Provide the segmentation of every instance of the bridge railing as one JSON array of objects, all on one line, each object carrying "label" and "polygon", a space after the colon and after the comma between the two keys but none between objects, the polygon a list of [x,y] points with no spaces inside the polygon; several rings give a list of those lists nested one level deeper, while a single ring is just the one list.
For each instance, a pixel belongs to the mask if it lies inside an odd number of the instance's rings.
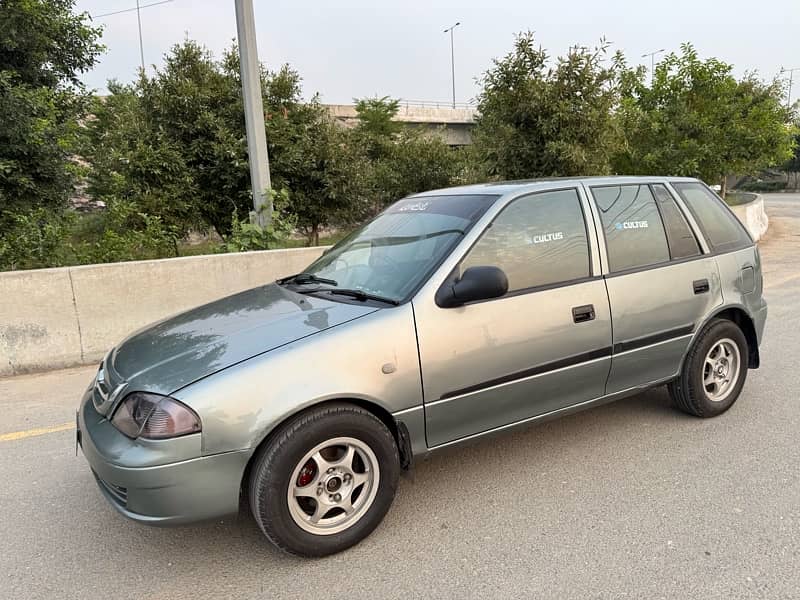
[{"label": "bridge railing", "polygon": [[456,108],[465,109],[476,108],[476,104],[474,101],[466,102],[438,101],[424,100],[400,99],[400,105],[407,108],[411,107],[434,108]]}]

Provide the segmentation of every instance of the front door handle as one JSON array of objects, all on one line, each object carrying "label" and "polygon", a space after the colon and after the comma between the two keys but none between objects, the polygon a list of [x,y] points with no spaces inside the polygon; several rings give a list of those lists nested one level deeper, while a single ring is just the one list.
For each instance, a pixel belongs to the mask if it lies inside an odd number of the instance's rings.
[{"label": "front door handle", "polygon": [[590,321],[595,319],[595,312],[594,307],[592,304],[580,306],[574,307],[573,306],[572,311],[573,319],[575,323],[580,323]]},{"label": "front door handle", "polygon": [[707,279],[703,279],[699,280],[694,280],[693,285],[694,294],[700,294],[709,292],[710,288],[709,283]]}]

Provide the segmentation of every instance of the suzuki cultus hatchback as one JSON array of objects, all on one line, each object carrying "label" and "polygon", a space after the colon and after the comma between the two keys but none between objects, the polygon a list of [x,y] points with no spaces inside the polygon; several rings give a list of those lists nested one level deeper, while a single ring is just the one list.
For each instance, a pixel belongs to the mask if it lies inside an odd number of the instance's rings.
[{"label": "suzuki cultus hatchback", "polygon": [[729,409],[742,391],[748,369],[759,367],[759,345],[766,318],[759,253],[747,231],[708,186],[692,178],[614,177],[486,184],[427,192],[399,201],[321,256],[303,272],[169,318],[136,333],[107,353],[78,413],[79,440],[103,494],[118,511],[137,522],[158,525],[180,524],[236,513],[244,499],[266,537],[282,549],[305,557],[338,552],[360,541],[379,524],[392,502],[401,470],[432,451],[525,424],[560,416],[665,384],[679,409],[700,417],[714,417]]}]

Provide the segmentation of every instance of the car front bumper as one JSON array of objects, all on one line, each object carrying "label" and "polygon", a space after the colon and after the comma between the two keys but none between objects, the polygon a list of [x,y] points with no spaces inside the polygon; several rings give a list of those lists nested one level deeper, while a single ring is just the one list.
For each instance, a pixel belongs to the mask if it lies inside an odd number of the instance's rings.
[{"label": "car front bumper", "polygon": [[[160,526],[179,525],[216,518],[238,512],[242,474],[253,451],[246,450],[189,458],[182,457],[192,445],[199,449],[199,434],[173,440],[132,440],[121,433],[104,417],[96,411],[90,397],[85,397],[78,412],[78,441],[97,481],[100,490],[115,509],[128,518],[141,523]],[[171,456],[183,458],[173,462],[163,462]]]}]

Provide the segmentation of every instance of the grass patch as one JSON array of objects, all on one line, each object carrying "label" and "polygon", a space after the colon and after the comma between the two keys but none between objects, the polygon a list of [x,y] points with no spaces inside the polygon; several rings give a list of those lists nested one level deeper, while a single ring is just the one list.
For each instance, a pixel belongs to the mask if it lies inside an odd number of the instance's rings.
[{"label": "grass patch", "polygon": [[198,242],[188,243],[183,242],[179,244],[179,256],[198,256],[218,253],[222,243],[217,240],[210,239]]}]

